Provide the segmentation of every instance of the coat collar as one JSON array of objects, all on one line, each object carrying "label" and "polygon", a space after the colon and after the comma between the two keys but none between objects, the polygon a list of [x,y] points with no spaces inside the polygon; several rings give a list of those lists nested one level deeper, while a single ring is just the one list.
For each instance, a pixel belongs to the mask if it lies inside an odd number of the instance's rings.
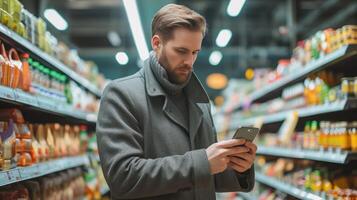
[{"label": "coat collar", "polygon": [[[204,89],[194,72],[192,73],[191,79],[185,88],[188,99],[195,103],[209,103],[209,99],[207,94]],[[164,90],[160,84],[156,79],[149,65],[150,65],[149,59],[148,59],[144,61],[144,76],[147,93],[151,96],[167,96],[166,92]]]}]

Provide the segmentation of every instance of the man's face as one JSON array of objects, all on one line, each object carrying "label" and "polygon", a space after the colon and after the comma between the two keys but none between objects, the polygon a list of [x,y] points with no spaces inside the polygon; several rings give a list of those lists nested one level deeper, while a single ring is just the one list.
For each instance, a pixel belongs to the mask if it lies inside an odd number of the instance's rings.
[{"label": "man's face", "polygon": [[168,74],[169,80],[174,83],[179,84],[185,83],[190,76],[193,70],[193,65],[201,48],[201,45],[203,37],[202,33],[199,31],[191,31],[187,29],[183,28],[178,28],[173,31],[173,37],[164,42],[157,36],[160,44],[155,43],[154,35],[152,40],[152,44],[157,54],[159,62],[166,70]]}]

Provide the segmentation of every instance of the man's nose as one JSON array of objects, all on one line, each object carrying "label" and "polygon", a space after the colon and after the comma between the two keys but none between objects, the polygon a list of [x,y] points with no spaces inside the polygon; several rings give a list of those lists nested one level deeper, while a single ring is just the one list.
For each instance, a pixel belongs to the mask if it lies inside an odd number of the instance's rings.
[{"label": "man's nose", "polygon": [[190,67],[191,69],[194,63],[195,58],[194,55],[190,55],[188,56],[187,56],[184,62],[184,64]]}]

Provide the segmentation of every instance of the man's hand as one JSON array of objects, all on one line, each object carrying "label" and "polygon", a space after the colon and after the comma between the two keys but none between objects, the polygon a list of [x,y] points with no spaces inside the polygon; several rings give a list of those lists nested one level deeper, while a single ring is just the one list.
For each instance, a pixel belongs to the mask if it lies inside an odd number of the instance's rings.
[{"label": "man's hand", "polygon": [[251,142],[247,141],[244,145],[245,147],[249,149],[249,151],[247,152],[239,153],[232,155],[229,156],[230,162],[229,161],[229,166],[235,170],[241,173],[246,171],[251,168],[254,162],[256,154],[257,148],[257,146]]},{"label": "man's hand", "polygon": [[224,171],[227,167],[230,162],[230,160],[229,156],[245,154],[248,154],[249,151],[251,151],[249,147],[244,145],[245,144],[245,140],[234,139],[230,139],[230,140],[223,141],[215,143],[209,146],[206,150],[206,152],[210,166],[211,174],[213,175]]}]

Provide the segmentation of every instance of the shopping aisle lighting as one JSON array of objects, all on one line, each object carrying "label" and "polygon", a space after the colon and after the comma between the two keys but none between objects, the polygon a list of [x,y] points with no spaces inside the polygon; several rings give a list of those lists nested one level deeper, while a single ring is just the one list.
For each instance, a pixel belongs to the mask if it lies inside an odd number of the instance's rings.
[{"label": "shopping aisle lighting", "polygon": [[47,20],[57,29],[62,31],[67,29],[68,28],[68,24],[66,20],[54,9],[47,9],[44,11],[44,15]]},{"label": "shopping aisle lighting", "polygon": [[145,39],[140,18],[137,7],[136,0],[123,0],[124,8],[125,8],[129,23],[134,40],[140,59],[143,60],[147,59],[149,56],[149,52],[147,44],[145,40]]},{"label": "shopping aisle lighting", "polygon": [[232,36],[232,32],[228,29],[224,29],[220,31],[217,37],[216,42],[217,46],[219,47],[223,47],[227,46],[227,45],[230,40]]},{"label": "shopping aisle lighting", "polygon": [[115,57],[117,61],[120,65],[126,65],[128,63],[129,59],[126,53],[124,52],[118,52]]},{"label": "shopping aisle lighting", "polygon": [[230,0],[229,5],[228,3],[227,11],[228,15],[233,17],[238,16],[241,11],[242,8],[245,3],[245,0]]},{"label": "shopping aisle lighting", "polygon": [[210,55],[209,60],[210,64],[215,66],[219,64],[222,58],[223,57],[221,52],[219,51],[213,51]]}]

